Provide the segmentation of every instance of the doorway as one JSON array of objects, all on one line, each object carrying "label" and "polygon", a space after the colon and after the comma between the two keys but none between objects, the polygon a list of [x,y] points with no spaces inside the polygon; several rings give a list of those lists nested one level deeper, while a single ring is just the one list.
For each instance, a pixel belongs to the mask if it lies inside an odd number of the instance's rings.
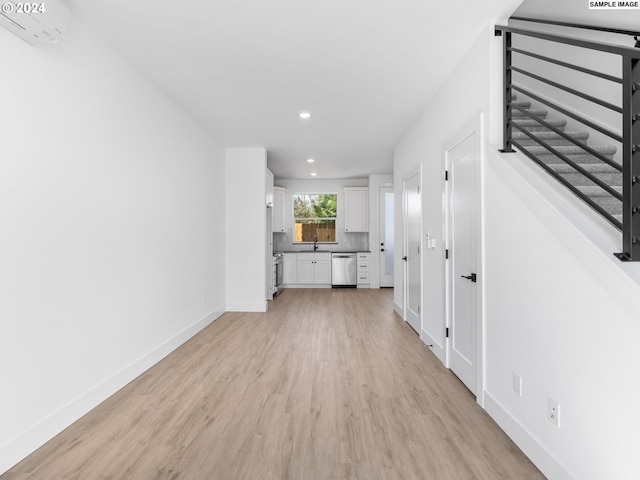
[{"label": "doorway", "polygon": [[421,222],[420,178],[418,170],[403,180],[403,206],[404,242],[402,259],[405,265],[404,281],[404,291],[405,301],[404,318],[415,331],[420,335],[421,329],[421,259],[420,254]]},{"label": "doorway", "polygon": [[394,188],[391,186],[381,186],[379,189],[379,236],[380,241],[379,264],[379,279],[380,287],[394,287]]},{"label": "doorway", "polygon": [[481,341],[481,280],[479,247],[480,243],[480,180],[479,176],[480,158],[480,125],[473,125],[472,128],[464,130],[450,148],[445,151],[445,166],[447,177],[445,192],[446,200],[446,230],[448,255],[446,288],[447,314],[446,325],[449,331],[447,346],[448,367],[453,371],[475,396],[480,389],[482,346]]}]

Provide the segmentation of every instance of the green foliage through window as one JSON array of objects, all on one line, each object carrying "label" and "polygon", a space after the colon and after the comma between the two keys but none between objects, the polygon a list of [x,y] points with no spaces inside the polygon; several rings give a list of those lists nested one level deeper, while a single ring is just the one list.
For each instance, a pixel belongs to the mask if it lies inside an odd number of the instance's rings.
[{"label": "green foliage through window", "polygon": [[293,194],[293,203],[295,226],[295,242],[312,242],[316,240],[319,242],[336,242],[335,225],[337,214],[337,194]]},{"label": "green foliage through window", "polygon": [[320,218],[337,218],[337,194],[294,194],[294,217],[303,219]]}]

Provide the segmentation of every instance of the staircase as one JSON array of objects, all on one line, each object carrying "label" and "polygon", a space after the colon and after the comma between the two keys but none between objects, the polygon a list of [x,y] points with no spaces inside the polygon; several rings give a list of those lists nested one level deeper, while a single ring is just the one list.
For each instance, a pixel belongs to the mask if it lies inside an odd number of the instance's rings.
[{"label": "staircase", "polygon": [[[580,192],[588,198],[587,203],[593,202],[592,207],[598,206],[612,217],[607,219],[621,230],[622,218],[622,179],[621,166],[612,158],[618,149],[614,145],[599,146],[589,145],[589,131],[566,131],[567,120],[560,118],[548,118],[548,110],[533,105],[528,99],[521,100],[514,94],[511,100],[513,129],[512,139],[513,145],[535,161],[550,173],[555,172],[574,193]],[[557,152],[567,157],[569,163],[519,129],[518,126],[523,127],[539,140],[552,147]],[[600,154],[604,159],[597,156],[576,145],[549,127],[562,132],[595,153]],[[522,110],[544,121],[548,126],[543,125],[520,110]],[[597,178],[597,183],[584,174],[588,173]]]}]

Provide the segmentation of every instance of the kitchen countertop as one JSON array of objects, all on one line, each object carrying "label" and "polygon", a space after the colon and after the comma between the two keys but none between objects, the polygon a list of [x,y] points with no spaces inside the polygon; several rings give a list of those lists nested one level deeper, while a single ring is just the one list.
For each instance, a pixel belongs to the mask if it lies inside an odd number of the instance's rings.
[{"label": "kitchen countertop", "polygon": [[[340,250],[336,251],[336,250],[331,251],[327,250],[318,250],[314,252],[313,250],[285,250],[281,253],[371,253],[371,251],[369,250]],[[276,253],[278,252],[273,252]]]}]

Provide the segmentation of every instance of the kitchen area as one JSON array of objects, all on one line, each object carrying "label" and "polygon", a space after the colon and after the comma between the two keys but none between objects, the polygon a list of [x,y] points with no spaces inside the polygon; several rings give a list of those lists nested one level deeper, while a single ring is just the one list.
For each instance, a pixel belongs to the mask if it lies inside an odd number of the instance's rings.
[{"label": "kitchen area", "polygon": [[[379,239],[379,208],[377,184],[374,193],[369,189],[369,178],[360,179],[274,180],[272,202],[268,211],[271,237],[267,239],[272,251],[272,274],[268,287],[268,299],[276,298],[287,288],[371,288],[371,278],[375,276],[375,288],[380,287],[378,275],[372,275],[372,255],[371,239],[376,242],[376,251],[387,253],[393,262],[393,220],[388,221],[391,234]],[[393,216],[393,195],[387,195],[387,202],[391,200],[390,215]],[[371,227],[373,222],[376,231],[374,236]],[[385,182],[388,191],[391,182]],[[372,213],[377,217],[371,222]]]}]

